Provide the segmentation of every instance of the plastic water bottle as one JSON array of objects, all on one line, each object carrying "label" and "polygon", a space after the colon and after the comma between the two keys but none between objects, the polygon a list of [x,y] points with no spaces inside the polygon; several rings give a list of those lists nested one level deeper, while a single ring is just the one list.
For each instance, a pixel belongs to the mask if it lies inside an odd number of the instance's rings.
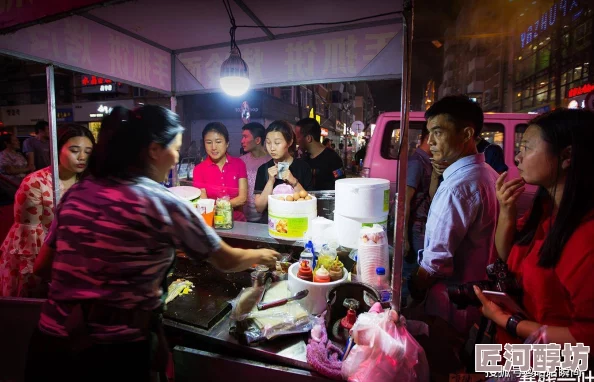
[{"label": "plastic water bottle", "polygon": [[317,258],[315,252],[313,243],[310,239],[305,245],[304,247],[304,251],[302,253],[300,257],[300,263],[302,259],[309,261],[309,265],[312,269],[312,271],[315,267]]},{"label": "plastic water bottle", "polygon": [[379,267],[375,269],[377,278],[374,287],[379,291],[380,295],[381,302],[389,302],[391,299],[391,289],[389,281],[389,277],[386,273],[385,267]]},{"label": "plastic water bottle", "polygon": [[313,254],[309,248],[305,248],[300,255],[299,263],[307,262],[308,266],[313,269]]}]

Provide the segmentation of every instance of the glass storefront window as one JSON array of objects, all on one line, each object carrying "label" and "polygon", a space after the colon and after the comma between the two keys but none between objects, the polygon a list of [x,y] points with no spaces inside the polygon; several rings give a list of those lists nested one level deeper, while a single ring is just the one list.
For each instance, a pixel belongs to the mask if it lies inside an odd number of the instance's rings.
[{"label": "glass storefront window", "polygon": [[538,58],[537,62],[536,69],[537,72],[545,69],[549,67],[550,63],[550,44],[546,44],[542,49],[538,51]]},{"label": "glass storefront window", "polygon": [[536,100],[538,104],[544,103],[548,102],[548,91],[543,92],[539,93],[536,96]]}]

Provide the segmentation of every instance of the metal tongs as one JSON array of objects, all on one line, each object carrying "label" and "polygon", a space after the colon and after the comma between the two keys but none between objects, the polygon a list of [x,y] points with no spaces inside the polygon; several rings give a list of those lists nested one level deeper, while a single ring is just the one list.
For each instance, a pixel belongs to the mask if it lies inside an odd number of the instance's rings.
[{"label": "metal tongs", "polygon": [[257,310],[264,310],[269,309],[275,307],[281,306],[291,301],[294,301],[302,299],[308,295],[309,290],[303,290],[295,294],[294,296],[277,300],[272,302],[263,303],[264,297],[266,293],[270,287],[272,283],[272,277],[267,277],[260,299],[257,305]]}]

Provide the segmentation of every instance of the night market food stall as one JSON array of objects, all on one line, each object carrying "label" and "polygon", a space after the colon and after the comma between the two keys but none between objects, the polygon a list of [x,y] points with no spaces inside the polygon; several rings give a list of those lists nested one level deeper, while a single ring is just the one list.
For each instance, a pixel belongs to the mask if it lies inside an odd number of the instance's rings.
[{"label": "night market food stall", "polygon": [[[0,54],[46,64],[48,110],[54,180],[57,175],[56,111],[54,79],[54,66],[100,77],[169,95],[172,111],[176,110],[178,97],[223,90],[232,97],[238,97],[248,89],[305,84],[391,79],[402,79],[402,130],[399,147],[408,147],[408,119],[410,84],[410,50],[412,38],[412,1],[373,2],[364,6],[355,0],[286,2],[243,0],[207,0],[198,2],[145,0],[131,1],[105,1],[78,0],[41,3],[24,2],[0,14]],[[191,294],[180,285],[175,298],[168,305],[165,322],[173,344],[178,344],[174,351],[178,376],[205,375],[206,370],[198,365],[229,362],[252,373],[277,373],[297,379],[307,377],[318,378],[307,360],[303,336],[289,336],[255,346],[246,346],[229,332],[233,322],[228,301],[240,297],[242,289],[254,283],[249,273],[224,275],[208,266],[191,264],[181,253],[172,280],[192,280],[194,285]],[[303,248],[303,241],[272,234],[268,226],[236,222],[231,230],[218,230],[219,234],[234,245],[270,246],[295,257]],[[399,311],[401,277],[402,245],[394,245],[389,305]],[[404,212],[405,182],[399,182],[396,227],[391,243],[402,243]],[[3,310],[35,315],[35,301],[2,298]],[[406,178],[407,150],[399,150],[399,179]],[[284,233],[285,223],[276,221],[275,233]],[[22,366],[17,359],[10,366],[14,369]],[[61,193],[56,185],[54,193],[57,202]],[[313,207],[316,195],[306,195],[309,199]],[[228,370],[228,365],[216,370]]]}]

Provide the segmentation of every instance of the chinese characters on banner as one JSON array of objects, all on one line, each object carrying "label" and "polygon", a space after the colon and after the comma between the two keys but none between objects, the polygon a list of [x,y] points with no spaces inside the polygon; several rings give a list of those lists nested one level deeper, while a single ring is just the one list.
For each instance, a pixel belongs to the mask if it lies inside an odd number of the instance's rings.
[{"label": "chinese characters on banner", "polygon": [[[248,66],[252,86],[293,82],[336,80],[357,77],[369,63],[385,51],[388,55],[374,63],[372,74],[377,77],[396,78],[401,74],[399,66],[393,63],[401,59],[401,23],[349,31],[344,31],[251,44],[240,47],[242,55]],[[206,90],[219,88],[220,65],[229,55],[228,47],[208,50],[182,53],[177,57]],[[395,49],[385,49],[389,44],[397,44]]]},{"label": "chinese characters on banner", "polygon": [[102,73],[107,76],[138,84],[145,87],[159,89],[167,92],[171,90],[171,57],[169,53],[107,28],[94,22],[78,16],[73,16],[62,20],[20,30],[13,34],[0,36],[0,50],[18,52],[44,60],[79,68],[92,72]]},{"label": "chinese characters on banner", "polygon": [[[591,382],[594,378],[590,373],[587,377],[584,373],[589,370],[588,359],[590,351],[590,347],[580,343],[573,345],[565,343],[563,347],[559,344],[506,344],[502,347],[502,344],[475,344],[475,372],[487,373],[487,377],[501,377],[517,375],[521,375],[525,382],[534,381],[535,377],[546,376],[549,382],[587,382]],[[503,347],[504,352],[501,354]]]},{"label": "chinese characters on banner", "polygon": [[[256,43],[240,46],[243,58],[249,66],[250,78],[253,87],[305,82],[350,80],[354,78],[399,78],[401,66],[393,64],[402,59],[401,23],[372,27]],[[0,36],[0,53],[20,53],[40,60],[77,68],[93,73],[99,73],[112,79],[130,82],[148,88],[158,89],[167,92],[171,91],[171,54],[79,16],[73,16],[68,18],[19,30],[13,34]],[[188,71],[206,89],[218,89],[221,63],[230,55],[226,47],[178,54],[178,58]],[[186,83],[179,83],[178,88],[188,91],[202,89]],[[179,80],[187,82],[180,75]]]}]

